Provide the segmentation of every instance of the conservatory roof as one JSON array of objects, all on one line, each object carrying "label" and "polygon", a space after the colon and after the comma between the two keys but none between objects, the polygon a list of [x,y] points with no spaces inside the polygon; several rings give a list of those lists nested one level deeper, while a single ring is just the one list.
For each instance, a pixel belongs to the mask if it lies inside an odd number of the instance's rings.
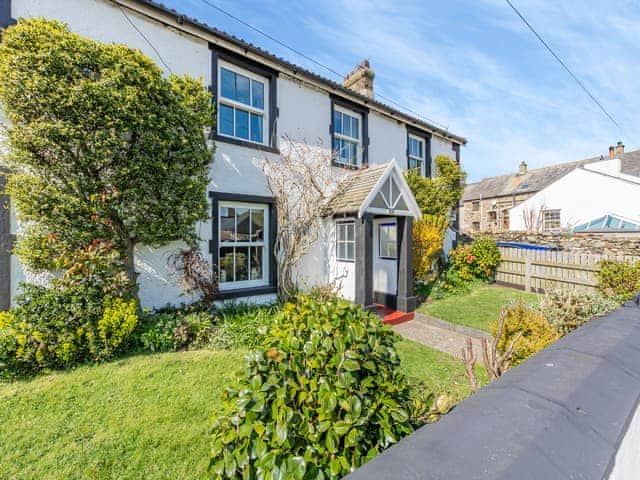
[{"label": "conservatory roof", "polygon": [[625,218],[615,214],[607,214],[607,215],[600,217],[574,227],[573,232],[587,232],[610,231],[640,231],[640,221]]}]

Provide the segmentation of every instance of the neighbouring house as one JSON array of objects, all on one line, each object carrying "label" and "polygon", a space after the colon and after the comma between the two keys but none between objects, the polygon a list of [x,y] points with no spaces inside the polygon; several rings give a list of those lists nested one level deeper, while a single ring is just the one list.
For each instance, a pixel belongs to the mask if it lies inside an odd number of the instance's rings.
[{"label": "neighbouring house", "polygon": [[[0,0],[0,28],[22,17],[42,17],[64,21],[73,32],[104,42],[119,42],[141,50],[160,65],[176,73],[202,77],[215,96],[217,115],[216,152],[211,164],[209,192],[212,219],[196,226],[202,240],[201,247],[219,273],[220,300],[233,299],[254,302],[274,301],[277,283],[273,249],[277,227],[273,197],[260,166],[263,158],[278,159],[284,141],[311,144],[325,151],[343,178],[326,210],[325,228],[321,238],[300,263],[297,274],[304,285],[336,283],[342,296],[367,307],[377,301],[406,312],[415,309],[411,268],[411,224],[421,214],[401,172],[408,168],[419,168],[423,175],[433,175],[433,158],[442,154],[460,161],[460,148],[467,140],[382,103],[375,99],[373,73],[367,61],[361,63],[340,84],[322,77],[262,49],[149,0]],[[139,247],[135,253],[143,307],[156,307],[188,301],[170,272],[166,259],[182,245],[175,243],[161,248]],[[41,278],[23,269],[16,257],[10,255],[9,246],[20,228],[12,211],[11,218],[0,210],[0,309],[8,307],[21,281],[39,282]],[[453,228],[446,239],[449,247],[454,240]]]},{"label": "neighbouring house", "polygon": [[581,230],[589,228],[588,223],[598,224],[597,220],[607,216],[611,219],[601,225],[611,231],[630,227],[640,221],[640,177],[626,173],[625,171],[635,171],[640,163],[640,152],[631,152],[625,163],[629,168],[624,170],[622,158],[616,158],[589,163],[578,166],[509,211],[511,220],[510,229],[514,231],[570,231],[577,227]]},{"label": "neighbouring house", "polygon": [[[622,142],[610,147],[608,156],[600,156],[529,170],[525,161],[521,162],[517,173],[491,177],[467,185],[459,205],[461,232],[469,234],[480,232],[501,232],[523,230],[550,231],[569,228],[608,214],[616,214],[633,218],[637,218],[632,197],[625,197],[626,187],[617,190],[615,185],[633,185],[629,188],[635,192],[634,184],[640,177],[640,150],[625,152]],[[585,202],[581,200],[583,195],[599,191]]]}]

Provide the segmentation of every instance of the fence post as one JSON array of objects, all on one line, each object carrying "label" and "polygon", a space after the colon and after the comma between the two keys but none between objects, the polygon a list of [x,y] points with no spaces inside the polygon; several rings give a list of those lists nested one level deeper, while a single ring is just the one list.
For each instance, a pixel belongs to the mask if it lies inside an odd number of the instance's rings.
[{"label": "fence post", "polygon": [[524,287],[525,291],[531,291],[531,257],[530,250],[527,250],[525,256],[525,278]]}]

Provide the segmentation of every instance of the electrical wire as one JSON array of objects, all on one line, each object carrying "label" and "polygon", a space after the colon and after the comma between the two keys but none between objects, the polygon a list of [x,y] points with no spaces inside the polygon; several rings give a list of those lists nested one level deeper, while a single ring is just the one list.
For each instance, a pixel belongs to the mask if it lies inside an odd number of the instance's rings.
[{"label": "electrical wire", "polygon": [[622,128],[618,122],[614,118],[605,108],[599,100],[595,96],[571,70],[566,64],[554,51],[514,5],[510,0],[505,0],[506,2],[517,15],[548,51],[559,63],[564,69],[581,88],[599,108],[610,121],[622,132]]},{"label": "electrical wire", "polygon": [[[316,60],[308,55],[276,38],[251,24],[218,6],[208,0],[199,0],[204,4],[212,8],[272,41],[305,59],[337,76],[338,78],[342,79],[344,75],[332,68]],[[410,113],[427,122],[435,125],[443,129],[448,131],[448,126],[428,118],[388,97],[382,95],[378,93],[377,97],[395,105],[406,112]]]},{"label": "electrical wire", "polygon": [[142,37],[155,53],[162,63],[167,70],[172,74],[172,70],[169,65],[165,61],[161,55],[158,50],[153,44],[135,24],[127,14],[124,8],[120,5],[119,7],[122,13],[127,20],[140,36]]}]

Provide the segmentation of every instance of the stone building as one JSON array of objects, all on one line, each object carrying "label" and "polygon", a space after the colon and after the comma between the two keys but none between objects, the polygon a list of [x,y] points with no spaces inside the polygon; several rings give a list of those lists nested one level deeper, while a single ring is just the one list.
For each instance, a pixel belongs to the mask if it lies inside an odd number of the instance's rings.
[{"label": "stone building", "polygon": [[[586,159],[553,165],[535,169],[528,169],[526,162],[522,161],[517,172],[494,177],[485,178],[479,182],[467,184],[460,203],[460,222],[461,232],[469,234],[476,232],[502,232],[512,230],[514,221],[510,217],[510,210],[534,196],[539,192],[576,169],[592,163],[613,159],[619,159],[622,173],[635,176],[640,176],[640,150],[625,152],[622,142],[610,147],[608,156],[602,155]],[[548,227],[552,230],[554,211],[543,212]]]}]

